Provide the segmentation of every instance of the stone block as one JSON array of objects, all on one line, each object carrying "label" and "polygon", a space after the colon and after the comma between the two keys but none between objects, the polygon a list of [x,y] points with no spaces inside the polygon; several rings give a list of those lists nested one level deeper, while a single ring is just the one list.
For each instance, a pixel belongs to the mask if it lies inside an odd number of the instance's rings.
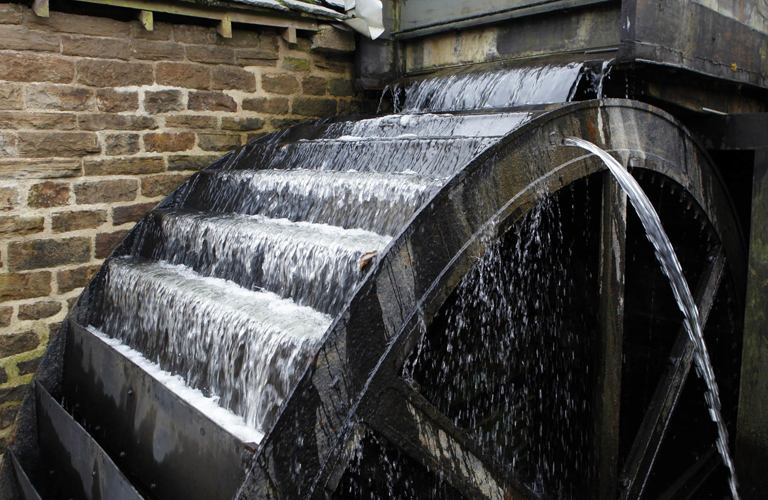
[{"label": "stone block", "polygon": [[161,90],[159,91],[148,91],[145,93],[144,104],[145,111],[152,114],[163,113],[171,111],[178,111],[184,109],[183,96],[181,91],[177,90]]},{"label": "stone block", "polygon": [[130,27],[129,23],[112,19],[105,17],[71,14],[60,12],[47,18],[39,17],[33,14],[30,9],[24,12],[25,23],[38,29],[45,29],[56,32],[81,34],[91,36],[126,38],[130,35]]},{"label": "stone block", "polygon": [[166,127],[173,128],[196,129],[218,129],[219,121],[218,117],[214,116],[188,115],[173,115],[166,117]]},{"label": "stone block", "polygon": [[85,286],[95,274],[101,266],[95,265],[90,266],[83,266],[72,269],[63,270],[57,272],[58,293],[65,293]]},{"label": "stone block", "polygon": [[332,72],[349,76],[353,74],[353,67],[352,58],[332,54],[312,53],[312,61],[317,68]]},{"label": "stone block", "polygon": [[20,4],[8,3],[0,4],[0,24],[21,24],[23,20],[23,10],[25,7]]},{"label": "stone block", "polygon": [[44,272],[20,273],[0,274],[0,301],[19,300],[40,297],[45,297],[51,293],[51,273],[46,271]]},{"label": "stone block", "polygon": [[112,203],[122,201],[131,201],[136,198],[138,191],[138,181],[135,179],[117,179],[113,180],[91,181],[74,185],[75,199],[78,204]]},{"label": "stone block", "polygon": [[99,111],[110,113],[117,113],[129,111],[136,111],[138,108],[138,93],[135,91],[122,91],[107,88],[96,90],[96,104]]},{"label": "stone block", "polygon": [[10,325],[13,313],[13,307],[8,306],[0,307],[0,327],[6,327]]},{"label": "stone block", "polygon": [[189,176],[182,174],[170,174],[168,175],[158,175],[146,177],[141,180],[142,195],[150,198],[162,196],[166,196],[186,181]]},{"label": "stone block", "polygon": [[132,40],[130,53],[133,58],[147,60],[174,60],[183,59],[184,55],[184,48],[179,44],[174,42],[143,40]]},{"label": "stone block", "polygon": [[29,157],[56,157],[79,156],[100,151],[96,134],[92,132],[18,132],[18,155]]},{"label": "stone block", "polygon": [[52,219],[52,231],[58,233],[72,231],[83,229],[95,228],[105,223],[107,219],[107,215],[106,210],[82,210],[78,211],[73,211],[57,213],[53,214]]},{"label": "stone block", "polygon": [[282,62],[282,68],[291,71],[309,71],[310,67],[310,62],[308,59],[291,57],[285,57]]},{"label": "stone block", "polygon": [[65,205],[69,204],[70,192],[70,184],[66,183],[49,182],[38,183],[30,187],[29,194],[27,200],[29,206],[35,208],[45,208]]},{"label": "stone block", "polygon": [[37,334],[31,331],[0,335],[0,359],[10,356],[33,350],[37,348],[40,342],[40,340]]},{"label": "stone block", "polygon": [[218,36],[215,30],[209,27],[180,24],[173,24],[173,37],[175,41],[190,44],[216,44]]},{"label": "stone block", "polygon": [[140,157],[111,158],[103,159],[84,159],[84,171],[86,175],[137,175],[161,172],[165,169],[165,163],[163,158],[158,156],[146,157]]},{"label": "stone block", "polygon": [[0,187],[0,211],[7,211],[12,210],[18,207],[20,198],[18,189],[11,187]]},{"label": "stone block", "polygon": [[295,76],[284,74],[266,74],[262,76],[261,85],[263,90],[270,93],[285,95],[295,94],[299,89],[299,81]]},{"label": "stone block", "polygon": [[193,148],[195,143],[195,137],[194,133],[188,132],[161,132],[159,133],[151,133],[145,134],[143,138],[146,151],[151,152],[176,152],[188,150]]},{"label": "stone block", "polygon": [[156,202],[150,202],[124,206],[114,207],[112,209],[112,219],[115,226],[121,225],[127,223],[135,223],[142,219],[147,214],[156,206]]},{"label": "stone block", "polygon": [[42,232],[44,228],[44,221],[43,217],[31,217],[9,216],[0,216],[0,236],[5,237],[9,237],[20,236]]},{"label": "stone block", "polygon": [[24,375],[34,373],[37,369],[42,357],[37,357],[32,359],[18,362],[17,367],[19,375]]},{"label": "stone block", "polygon": [[21,407],[18,403],[13,405],[7,405],[0,408],[0,429],[6,428],[13,424],[17,413]]},{"label": "stone block", "polygon": [[238,135],[219,133],[198,133],[198,146],[205,151],[219,151],[223,152],[235,149],[242,145],[242,138]]},{"label": "stone block", "polygon": [[331,95],[338,96],[350,96],[354,95],[354,91],[353,84],[351,80],[346,78],[334,78],[329,80],[329,91]]},{"label": "stone block", "polygon": [[166,62],[158,62],[156,68],[156,80],[158,84],[184,88],[203,89],[209,89],[211,84],[211,71],[210,66],[200,64],[188,63]]},{"label": "stone block", "polygon": [[256,89],[256,83],[255,74],[237,67],[217,66],[212,69],[212,83],[211,87],[214,89],[232,89],[244,91],[252,91]]},{"label": "stone block", "polygon": [[262,97],[257,97],[253,98],[248,98],[244,99],[242,104],[243,110],[254,111],[267,114],[288,114],[290,107],[290,103],[289,99],[281,97],[268,98]]},{"label": "stone block", "polygon": [[244,131],[254,131],[262,129],[265,123],[264,119],[257,117],[222,117],[221,127],[223,130]]},{"label": "stone block", "polygon": [[0,52],[0,74],[5,81],[68,83],[73,80],[75,73],[75,65],[73,61],[52,56],[24,53]]},{"label": "stone block", "polygon": [[78,115],[77,119],[78,127],[83,130],[101,131],[102,130],[145,130],[157,128],[157,123],[155,119],[149,116],[137,115],[109,114],[94,113],[92,114],[84,114]]},{"label": "stone block", "polygon": [[211,164],[219,158],[219,155],[173,155],[168,158],[168,171],[196,171],[206,167]]},{"label": "stone block", "polygon": [[108,155],[129,155],[139,152],[140,148],[140,138],[139,134],[125,133],[117,133],[115,134],[106,134],[103,138],[104,153]]},{"label": "stone block", "polygon": [[202,111],[222,111],[233,112],[237,111],[237,105],[234,99],[230,96],[221,92],[191,92],[188,97],[188,109]]},{"label": "stone block", "polygon": [[104,59],[118,59],[125,60],[129,59],[131,54],[129,45],[125,40],[114,38],[109,38],[85,36],[62,36],[62,53],[66,55],[89,57],[96,57]]},{"label": "stone block", "polygon": [[295,114],[303,116],[320,117],[325,117],[334,115],[337,110],[337,105],[336,100],[324,98],[302,97],[298,97],[293,100],[292,111]]},{"label": "stone block", "polygon": [[0,159],[0,179],[12,180],[17,181],[23,179],[40,179],[76,177],[81,175],[82,171],[80,160],[51,160],[47,159],[39,160]]},{"label": "stone block", "polygon": [[50,317],[58,313],[62,309],[62,304],[59,302],[51,300],[45,300],[29,304],[23,304],[19,305],[18,320],[37,320]]},{"label": "stone block", "polygon": [[0,83],[0,109],[7,110],[18,110],[23,109],[24,105],[22,85],[11,83]]},{"label": "stone block", "polygon": [[56,130],[61,131],[74,130],[77,126],[76,119],[76,115],[72,113],[54,113],[23,111],[0,111],[0,129],[25,129]]},{"label": "stone block", "polygon": [[153,31],[147,31],[139,21],[134,21],[130,23],[131,34],[130,39],[139,39],[152,40],[167,41],[173,39],[173,24],[155,21],[153,24]]},{"label": "stone block", "polygon": [[277,66],[278,52],[276,51],[254,48],[247,48],[245,49],[235,49],[235,61],[238,66]]},{"label": "stone block", "polygon": [[354,33],[340,30],[329,25],[320,25],[318,31],[314,33],[312,37],[310,50],[315,52],[337,54],[346,54],[353,53],[356,47]]},{"label": "stone block", "polygon": [[307,76],[302,79],[302,93],[305,95],[325,95],[327,91],[329,81],[325,78],[312,76]]},{"label": "stone block", "polygon": [[196,62],[212,64],[234,64],[235,58],[234,49],[229,47],[213,45],[189,45],[185,47],[186,56],[190,60]]},{"label": "stone block", "polygon": [[95,242],[95,257],[98,259],[102,259],[108,257],[116,246],[129,234],[130,230],[123,230],[110,233],[103,233],[96,235]]},{"label": "stone block", "polygon": [[[0,388],[0,406],[8,402],[21,402],[29,387],[25,384],[10,387]],[[0,449],[6,449],[7,445],[7,438],[0,438]]]},{"label": "stone block", "polygon": [[148,85],[153,83],[153,72],[151,63],[126,62],[109,60],[86,59],[77,61],[77,82],[86,85],[100,87],[117,87],[133,85]]},{"label": "stone block", "polygon": [[5,50],[57,52],[59,52],[60,38],[57,34],[45,31],[31,30],[27,26],[5,25],[0,24],[0,46]]},{"label": "stone block", "polygon": [[30,109],[37,109],[73,111],[81,111],[93,109],[94,105],[94,94],[92,90],[87,88],[61,85],[32,85],[25,88],[26,107]]},{"label": "stone block", "polygon": [[18,271],[54,267],[69,264],[81,263],[89,261],[91,257],[91,239],[87,237],[74,237],[61,239],[40,239],[9,243],[7,257],[9,270],[13,272]]}]

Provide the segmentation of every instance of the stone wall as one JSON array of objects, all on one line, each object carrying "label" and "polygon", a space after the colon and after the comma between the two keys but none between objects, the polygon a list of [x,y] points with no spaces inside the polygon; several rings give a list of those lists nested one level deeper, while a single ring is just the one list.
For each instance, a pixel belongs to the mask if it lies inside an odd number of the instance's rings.
[{"label": "stone wall", "polygon": [[298,44],[287,44],[277,29],[235,26],[231,40],[220,37],[213,26],[156,22],[151,33],[138,22],[55,12],[43,19],[21,4],[0,3],[0,454],[4,449],[16,411],[47,343],[100,263],[145,213],[196,170],[252,138],[307,118],[355,112],[360,103],[352,89],[354,38],[325,25],[318,33],[299,32]]}]

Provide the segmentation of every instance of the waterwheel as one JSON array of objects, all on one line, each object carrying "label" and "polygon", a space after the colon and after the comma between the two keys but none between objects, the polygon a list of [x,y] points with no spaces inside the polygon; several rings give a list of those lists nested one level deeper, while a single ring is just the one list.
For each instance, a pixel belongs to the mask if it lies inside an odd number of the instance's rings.
[{"label": "waterwheel", "polygon": [[[425,203],[390,244],[371,261],[352,298],[343,305],[260,443],[246,444],[175,402],[144,375],[136,375],[125,360],[116,362],[109,348],[90,339],[85,328],[98,301],[86,293],[64,332],[52,346],[33,395],[21,431],[33,436],[16,442],[13,460],[23,488],[40,443],[58,433],[59,449],[81,478],[93,471],[92,491],[118,491],[120,482],[95,464],[91,448],[70,444],[76,439],[55,424],[56,400],[72,406],[125,476],[147,497],[170,498],[182,491],[189,497],[290,498],[521,498],[554,497],[610,498],[716,496],[727,490],[727,480],[714,446],[715,436],[697,377],[688,376],[694,356],[672,296],[632,209],[597,158],[562,143],[573,135],[594,142],[630,168],[657,207],[696,296],[730,425],[735,420],[739,361],[740,303],[745,260],[742,238],[722,182],[704,152],[670,115],[634,101],[588,101],[530,113],[528,122],[487,147]],[[190,189],[182,186],[164,205],[171,206]],[[136,244],[130,237],[118,254]],[[115,446],[115,433],[127,442]]]}]

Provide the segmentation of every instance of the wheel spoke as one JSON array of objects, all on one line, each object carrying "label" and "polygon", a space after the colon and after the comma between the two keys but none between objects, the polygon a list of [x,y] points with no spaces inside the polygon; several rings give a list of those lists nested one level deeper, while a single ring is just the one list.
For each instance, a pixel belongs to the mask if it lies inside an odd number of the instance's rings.
[{"label": "wheel spoke", "polygon": [[597,497],[601,499],[614,498],[616,494],[617,464],[619,444],[622,350],[623,333],[626,239],[626,196],[610,174],[604,174],[602,206],[599,285],[600,295],[599,311],[601,332],[599,338],[596,390],[594,403],[596,408],[595,429],[598,474]]},{"label": "wheel spoke", "polygon": [[[637,498],[641,496],[675,407],[682,391],[694,357],[695,348],[684,328],[680,328],[670,355],[670,363],[658,384],[631,448],[621,476],[621,491],[620,498]],[[714,255],[708,268],[697,286],[695,299],[698,307],[702,331],[707,323],[724,270],[725,256],[721,247]]]},{"label": "wheel spoke", "polygon": [[376,405],[366,412],[365,420],[366,424],[430,470],[445,472],[448,482],[468,498],[523,499],[536,498],[526,488],[513,479],[506,478],[492,467],[467,434],[458,428],[422,396],[401,381],[380,392]]}]

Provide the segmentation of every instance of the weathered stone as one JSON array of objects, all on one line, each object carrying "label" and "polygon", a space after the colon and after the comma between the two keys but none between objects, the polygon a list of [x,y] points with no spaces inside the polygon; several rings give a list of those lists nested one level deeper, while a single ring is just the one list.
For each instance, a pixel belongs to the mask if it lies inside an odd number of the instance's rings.
[{"label": "weathered stone", "polygon": [[78,204],[111,203],[121,201],[130,201],[135,199],[138,192],[138,181],[135,179],[117,179],[115,180],[107,180],[86,182],[74,185],[75,198]]},{"label": "weathered stone", "polygon": [[52,215],[52,228],[54,232],[64,232],[97,227],[105,223],[107,219],[107,215],[105,210],[87,210],[83,211],[76,211],[57,213]]},{"label": "weathered stone", "polygon": [[12,210],[18,206],[19,202],[19,192],[16,188],[8,187],[0,187],[0,210],[5,211]]},{"label": "weathered stone", "polygon": [[0,407],[0,429],[6,428],[13,424],[15,420],[17,414],[22,405],[11,405]]},{"label": "weathered stone", "polygon": [[34,373],[37,369],[42,357],[38,357],[29,360],[21,361],[17,362],[17,367],[19,375],[24,375]]},{"label": "weathered stone", "polygon": [[228,95],[220,92],[190,92],[188,99],[188,109],[192,110],[215,111],[224,111],[233,112],[237,111],[237,105],[234,99]]},{"label": "weathered stone", "polygon": [[200,133],[198,136],[198,146],[205,151],[229,151],[237,148],[242,145],[242,138],[238,135],[219,133]]},{"label": "weathered stone", "polygon": [[73,130],[77,127],[76,120],[76,115],[72,113],[54,113],[21,111],[2,111],[0,114],[0,129],[30,129],[53,130],[64,131]]},{"label": "weathered stone", "polygon": [[272,98],[256,97],[254,98],[247,98],[243,100],[243,110],[254,111],[269,114],[287,114],[289,111],[289,107],[290,101],[286,98],[278,97]]},{"label": "weathered stone", "polygon": [[11,271],[26,270],[53,267],[68,264],[86,262],[91,258],[91,239],[86,237],[74,237],[62,239],[42,239],[8,243],[8,267]]},{"label": "weathered stone", "polygon": [[53,339],[60,329],[63,322],[56,322],[48,325],[48,328],[49,340]]},{"label": "weathered stone", "polygon": [[20,236],[42,232],[44,228],[44,221],[43,217],[31,217],[9,216],[0,216],[0,236],[8,237],[11,236]]},{"label": "weathered stone", "polygon": [[122,62],[107,60],[93,60],[86,59],[77,61],[77,82],[86,85],[101,87],[113,87],[133,85],[147,85],[153,83],[153,76],[152,65],[148,63]]},{"label": "weathered stone", "polygon": [[307,76],[302,79],[302,93],[306,95],[325,95],[328,85],[328,80],[324,78],[312,76]]},{"label": "weathered stone", "polygon": [[322,117],[331,116],[335,114],[337,109],[335,100],[323,98],[302,97],[298,97],[293,100],[292,110],[294,114],[305,116]]},{"label": "weathered stone", "polygon": [[106,258],[119,243],[129,234],[130,230],[123,230],[110,233],[103,233],[96,235],[95,244],[95,257],[98,259]]},{"label": "weathered stone", "polygon": [[130,52],[129,47],[125,40],[110,38],[83,36],[64,36],[62,39],[62,53],[66,55],[90,57],[98,56],[99,58],[110,59],[118,59],[125,60],[130,57]]},{"label": "weathered stone", "polygon": [[285,69],[291,71],[308,71],[310,68],[310,64],[309,60],[301,58],[289,57],[283,58],[282,67]]},{"label": "weathered stone", "polygon": [[139,21],[134,21],[130,23],[131,32],[130,39],[137,39],[158,40],[165,41],[173,39],[173,24],[154,21],[152,31],[147,31]]},{"label": "weathered stone", "polygon": [[13,311],[13,307],[7,306],[2,306],[0,309],[0,327],[5,327],[9,326],[12,318]]},{"label": "weathered stone", "polygon": [[59,302],[51,300],[46,300],[28,304],[23,304],[19,305],[18,320],[36,320],[50,317],[58,313],[62,309],[62,304]]},{"label": "weathered stone", "polygon": [[20,51],[27,50],[53,52],[59,52],[59,37],[57,34],[44,31],[30,30],[27,26],[4,25],[0,24],[0,46],[5,50],[18,50]]},{"label": "weathered stone", "polygon": [[151,157],[135,157],[119,158],[97,159],[84,159],[84,171],[86,175],[136,175],[154,173],[164,170],[165,165],[162,157],[156,156]]},{"label": "weathered stone", "polygon": [[32,157],[46,157],[79,156],[100,151],[96,134],[92,132],[24,132],[18,132],[18,153],[23,156]]},{"label": "weathered stone", "polygon": [[170,132],[162,132],[158,133],[151,133],[145,134],[143,139],[146,150],[150,152],[176,152],[188,150],[193,148],[195,143],[195,137],[194,133],[188,132],[182,132],[178,133]]},{"label": "weathered stone", "polygon": [[0,384],[4,384],[8,382],[8,377],[5,368],[1,367],[0,368]]},{"label": "weathered stone", "polygon": [[2,83],[0,86],[0,109],[11,110],[16,110],[23,109],[24,105],[23,97],[22,86],[18,84],[8,83]]},{"label": "weathered stone", "polygon": [[120,91],[112,89],[98,89],[96,92],[96,101],[98,110],[103,112],[114,113],[129,111],[134,111],[138,109],[138,93],[135,91]]},{"label": "weathered stone", "polygon": [[355,51],[355,39],[353,33],[339,30],[329,25],[320,25],[318,31],[313,34],[311,42],[311,50],[316,52],[338,54],[347,54]]},{"label": "weathered stone", "polygon": [[50,294],[51,290],[51,272],[20,273],[0,274],[0,300],[4,301],[13,300],[18,300],[46,296]]},{"label": "weathered stone", "polygon": [[4,3],[0,5],[0,24],[21,24],[23,19],[23,10],[25,7],[20,4]]},{"label": "weathered stone", "polygon": [[108,114],[82,114],[77,116],[79,129],[96,131],[103,130],[144,130],[157,128],[157,123],[154,118],[148,116],[136,115]]},{"label": "weathered stone", "polygon": [[335,78],[329,80],[329,90],[332,95],[337,96],[349,96],[354,94],[353,84],[351,80],[344,78]]},{"label": "weathered stone", "polygon": [[182,46],[177,43],[161,41],[137,40],[133,40],[131,44],[131,56],[136,59],[155,60],[174,60],[183,59],[184,55],[184,50]]},{"label": "weathered stone", "polygon": [[79,111],[92,109],[94,104],[94,95],[92,90],[85,88],[60,85],[30,85],[25,90],[27,107],[31,109],[49,109]]},{"label": "weathered stone", "polygon": [[188,175],[172,174],[170,175],[158,175],[146,177],[141,179],[142,194],[143,196],[152,198],[153,197],[166,196],[188,179]]},{"label": "weathered stone", "polygon": [[0,358],[3,358],[14,355],[33,350],[39,345],[40,340],[37,334],[31,331],[26,332],[0,335]]},{"label": "weathered stone", "polygon": [[152,114],[183,110],[184,108],[184,104],[182,100],[182,93],[178,90],[162,90],[158,91],[147,91],[144,100],[144,110]]},{"label": "weathered stone", "polygon": [[82,34],[91,36],[120,37],[128,38],[130,32],[130,25],[124,22],[111,19],[106,17],[69,14],[63,12],[59,12],[47,18],[38,17],[29,11],[25,11],[25,22],[30,25],[34,25],[40,29],[44,27],[52,31],[57,32]]},{"label": "weathered stone", "polygon": [[103,137],[104,152],[109,155],[129,155],[139,152],[140,148],[139,134],[123,133],[119,133],[115,134],[108,134]]},{"label": "weathered stone", "polygon": [[214,29],[207,27],[183,24],[173,24],[173,38],[178,42],[190,44],[216,44],[218,36]]},{"label": "weathered stone", "polygon": [[278,52],[276,51],[261,49],[237,49],[235,52],[236,63],[240,66],[276,66],[278,58]]},{"label": "weathered stone", "polygon": [[260,30],[241,30],[237,29],[233,30],[232,37],[228,39],[222,39],[216,40],[221,44],[232,47],[253,48],[258,48],[264,50],[270,51],[277,54],[279,50],[278,36],[276,31]]},{"label": "weathered stone", "polygon": [[166,117],[166,127],[175,127],[187,129],[218,129],[218,117],[214,116],[186,115],[176,115]]},{"label": "weathered stone", "polygon": [[[27,391],[27,385],[27,384],[10,387],[0,388],[0,405],[8,402],[15,401],[22,401],[23,398]],[[7,441],[4,440],[7,438],[0,438],[0,449],[5,449],[7,445]]]},{"label": "weathered stone", "polygon": [[12,132],[6,131],[0,131],[0,157],[4,156],[8,157],[12,157],[17,156],[18,152],[17,150],[18,138],[16,134]]},{"label": "weathered stone", "polygon": [[306,120],[299,118],[275,118],[270,121],[271,128],[276,130],[288,128],[298,124]]},{"label": "weathered stone", "polygon": [[261,86],[264,91],[283,95],[294,94],[299,90],[299,82],[297,78],[291,75],[281,74],[267,74],[262,76]]},{"label": "weathered stone", "polygon": [[38,179],[57,178],[76,177],[81,175],[82,171],[79,160],[26,160],[10,159],[8,160],[0,159],[0,179],[16,180],[27,179]]},{"label": "weathered stone", "polygon": [[57,273],[58,293],[65,293],[85,286],[95,274],[101,266],[95,265],[90,266],[84,266],[76,268],[59,271]]},{"label": "weathered stone", "polygon": [[331,54],[313,53],[312,56],[312,61],[316,67],[324,70],[346,75],[350,75],[352,71],[352,64],[350,59]]},{"label": "weathered stone", "polygon": [[219,155],[180,155],[176,156],[170,156],[168,160],[168,170],[175,171],[195,171],[206,167],[211,164],[219,158]]},{"label": "weathered stone", "polygon": [[256,117],[223,117],[221,127],[223,130],[244,131],[255,131],[261,129],[265,125],[264,119]]},{"label": "weathered stone", "polygon": [[6,81],[39,82],[68,83],[73,80],[75,73],[75,65],[72,61],[51,56],[3,52],[0,56],[0,74]]},{"label": "weathered stone", "polygon": [[112,214],[113,224],[116,226],[127,223],[133,223],[137,222],[153,209],[156,205],[155,201],[148,203],[144,203],[132,205],[115,207],[112,210]]},{"label": "weathered stone", "polygon": [[185,47],[186,55],[189,60],[197,62],[213,64],[234,64],[234,49],[228,47],[212,45],[189,45]]},{"label": "weathered stone", "polygon": [[178,87],[200,89],[209,89],[211,84],[211,71],[210,66],[200,64],[168,62],[159,62],[156,68],[156,79],[158,84]]},{"label": "weathered stone", "polygon": [[41,208],[60,206],[69,204],[70,190],[70,185],[67,183],[58,183],[49,181],[33,185],[30,189],[27,202],[30,207]]},{"label": "weathered stone", "polygon": [[244,91],[252,91],[256,89],[256,80],[254,74],[241,68],[222,66],[218,66],[212,69],[212,89],[232,89]]}]

